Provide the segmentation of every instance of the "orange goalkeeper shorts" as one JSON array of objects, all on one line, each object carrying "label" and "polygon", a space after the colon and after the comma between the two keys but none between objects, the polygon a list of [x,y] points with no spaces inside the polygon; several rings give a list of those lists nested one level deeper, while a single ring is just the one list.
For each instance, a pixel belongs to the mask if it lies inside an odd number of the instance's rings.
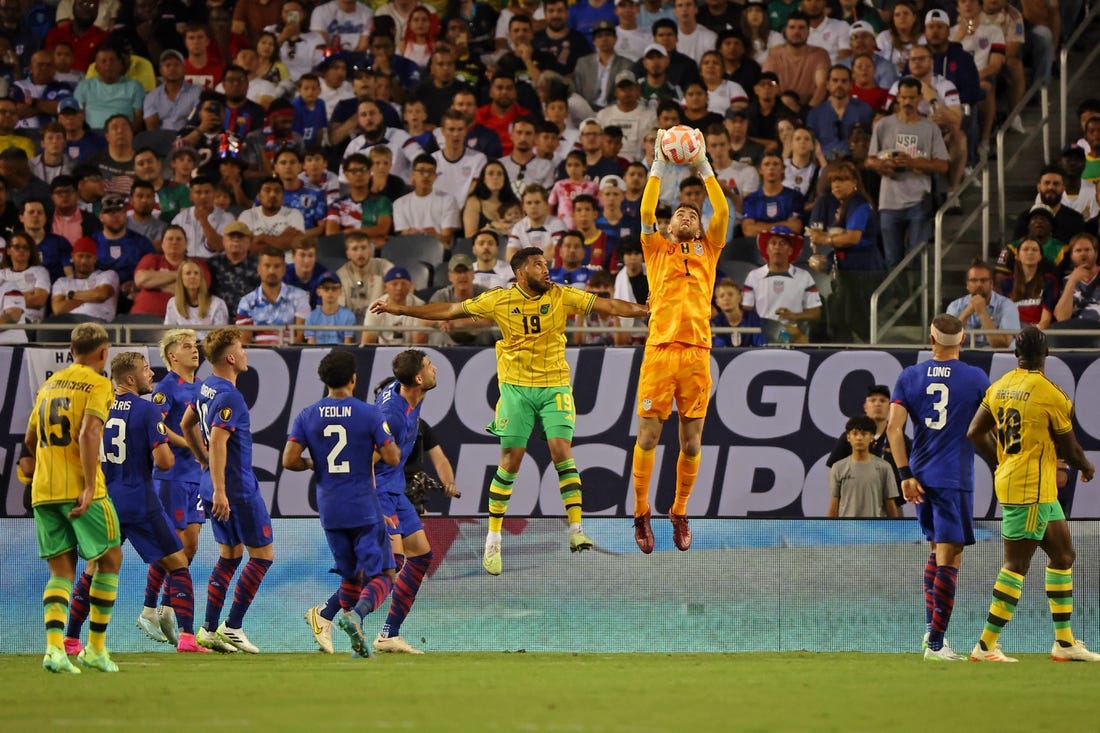
[{"label": "orange goalkeeper shorts", "polygon": [[710,368],[710,349],[680,344],[662,344],[646,347],[639,377],[637,414],[641,417],[651,417],[666,421],[671,413],[673,398],[680,416],[688,418],[702,418],[706,415],[712,383]]}]

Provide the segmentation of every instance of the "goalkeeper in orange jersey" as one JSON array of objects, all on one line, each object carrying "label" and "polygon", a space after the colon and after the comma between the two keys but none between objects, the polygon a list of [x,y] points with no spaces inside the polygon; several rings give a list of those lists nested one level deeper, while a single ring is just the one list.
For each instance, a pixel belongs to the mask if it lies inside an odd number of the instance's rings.
[{"label": "goalkeeper in orange jersey", "polygon": [[665,130],[658,130],[653,163],[641,201],[642,244],[650,290],[650,325],[638,387],[638,435],[633,454],[634,517],[635,539],[643,553],[651,553],[654,547],[648,489],[653,471],[655,451],[664,423],[670,416],[674,399],[679,413],[679,453],[677,461],[675,498],[669,513],[675,546],[683,552],[690,548],[692,537],[686,515],[688,501],[697,477],[700,462],[702,430],[710,395],[711,305],[718,259],[724,246],[730,207],[709,161],[701,133],[699,154],[691,163],[704,183],[714,213],[705,232],[699,208],[683,203],[673,211],[666,237],[657,232],[655,214],[663,176],[675,170],[659,147]]}]

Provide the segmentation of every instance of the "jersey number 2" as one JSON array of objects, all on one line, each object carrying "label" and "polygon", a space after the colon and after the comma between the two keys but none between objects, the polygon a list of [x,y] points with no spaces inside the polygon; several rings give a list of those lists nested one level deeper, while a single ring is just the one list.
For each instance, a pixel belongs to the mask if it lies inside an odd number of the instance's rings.
[{"label": "jersey number 2", "polygon": [[925,426],[933,430],[940,430],[946,425],[947,417],[947,408],[949,397],[949,391],[947,385],[935,383],[927,385],[926,394],[935,397],[931,407],[935,414],[934,417],[925,417]]},{"label": "jersey number 2", "polygon": [[327,455],[326,459],[328,472],[331,474],[341,474],[350,472],[350,463],[347,461],[336,461],[342,451],[347,445],[347,436],[346,429],[341,425],[327,425],[324,429],[323,434],[326,438],[336,436],[336,443]]}]

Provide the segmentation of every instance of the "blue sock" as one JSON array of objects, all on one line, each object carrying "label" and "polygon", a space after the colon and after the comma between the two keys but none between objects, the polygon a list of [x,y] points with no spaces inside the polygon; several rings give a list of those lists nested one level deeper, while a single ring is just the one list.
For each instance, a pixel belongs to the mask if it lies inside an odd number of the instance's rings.
[{"label": "blue sock", "polygon": [[326,603],[319,615],[327,620],[332,621],[340,608],[339,597],[339,591],[332,594]]}]

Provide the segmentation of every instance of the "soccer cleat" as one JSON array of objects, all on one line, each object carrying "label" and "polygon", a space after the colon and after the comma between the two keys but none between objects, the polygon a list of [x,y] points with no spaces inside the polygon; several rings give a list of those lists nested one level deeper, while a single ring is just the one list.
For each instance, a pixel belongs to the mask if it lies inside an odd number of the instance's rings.
[{"label": "soccer cleat", "polygon": [[498,541],[486,543],[483,558],[483,568],[491,575],[498,576],[502,573],[501,543]]},{"label": "soccer cleat", "polygon": [[95,669],[104,672],[118,672],[119,669],[117,665],[110,657],[109,653],[105,648],[102,653],[95,651],[92,647],[88,646],[77,656],[77,660],[82,666]]},{"label": "soccer cleat", "polygon": [[923,656],[925,661],[934,661],[938,662],[951,661],[962,661],[967,658],[958,654],[952,650],[949,644],[945,640],[940,650],[934,650],[929,647],[925,648]]},{"label": "soccer cleat", "polygon": [[78,655],[84,648],[83,644],[80,642],[79,638],[65,637],[64,640],[64,651],[66,655]]},{"label": "soccer cleat", "polygon": [[570,531],[570,551],[575,553],[590,550],[594,547],[593,541],[584,533],[583,529],[578,529]]},{"label": "soccer cleat", "polygon": [[47,647],[42,663],[43,669],[50,672],[57,673],[81,674],[81,670],[72,664],[64,650],[56,647]]},{"label": "soccer cleat", "polygon": [[996,662],[1013,663],[1018,662],[1018,659],[1006,656],[998,643],[992,650],[983,650],[980,642],[975,645],[970,655],[971,662]]},{"label": "soccer cleat", "polygon": [[220,639],[215,632],[212,632],[204,628],[200,628],[196,634],[196,642],[201,646],[216,652],[225,654],[237,652],[236,647]]},{"label": "soccer cleat", "polygon": [[160,628],[169,643],[174,645],[178,645],[180,638],[175,611],[169,606],[160,606],[157,610],[157,615]]},{"label": "soccer cleat", "polygon": [[194,634],[181,633],[178,641],[176,645],[177,652],[182,653],[210,653],[211,650],[203,646],[199,645]]},{"label": "soccer cleat", "polygon": [[228,627],[224,621],[219,626],[215,633],[220,640],[231,645],[238,650],[252,654],[257,654],[261,651],[248,640],[242,629],[235,629]]},{"label": "soccer cleat", "polygon": [[920,646],[922,652],[928,648],[928,641],[930,636],[930,632],[926,631],[922,637],[921,648]]},{"label": "soccer cleat", "polygon": [[412,646],[404,639],[400,636],[384,637],[379,634],[374,641],[372,646],[375,652],[386,653],[402,653],[414,655],[424,655],[423,651]]},{"label": "soccer cleat", "polygon": [[163,643],[169,640],[161,628],[160,621],[154,609],[148,609],[142,611],[135,624],[137,628],[141,629],[151,640],[158,642]]},{"label": "soccer cleat", "polygon": [[672,524],[673,532],[673,541],[678,550],[682,551],[686,551],[690,548],[692,541],[692,535],[686,515],[681,515],[675,514],[670,511],[668,516]]},{"label": "soccer cleat", "polygon": [[647,510],[643,515],[634,517],[634,537],[638,547],[643,553],[648,554],[652,553],[654,549],[655,543],[651,525],[651,511]]},{"label": "soccer cleat", "polygon": [[336,621],[336,625],[349,636],[353,653],[361,657],[368,658],[372,656],[371,646],[367,643],[362,630],[362,619],[356,611],[351,611],[339,615]]},{"label": "soccer cleat", "polygon": [[331,630],[332,626],[332,622],[321,615],[323,605],[318,605],[307,610],[304,617],[311,630],[313,638],[322,653],[333,654],[334,650]]},{"label": "soccer cleat", "polygon": [[1058,662],[1100,662],[1100,654],[1088,650],[1082,641],[1078,640],[1068,647],[1063,647],[1057,642],[1054,643],[1051,653],[1051,660]]}]

